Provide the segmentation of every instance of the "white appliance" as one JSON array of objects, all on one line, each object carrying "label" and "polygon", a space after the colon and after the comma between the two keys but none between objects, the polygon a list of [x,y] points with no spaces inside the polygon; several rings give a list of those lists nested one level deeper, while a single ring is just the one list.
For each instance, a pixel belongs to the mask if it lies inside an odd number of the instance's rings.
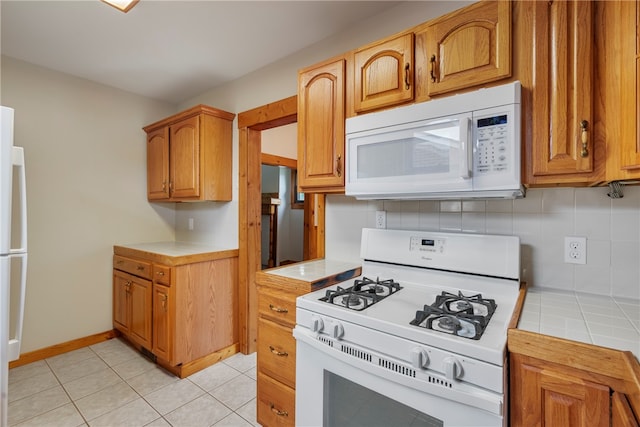
[{"label": "white appliance", "polygon": [[507,328],[514,311],[519,293],[520,246],[519,237],[422,231],[363,229],[361,242],[362,276],[297,298],[297,323],[293,332],[296,341],[296,424],[302,426],[474,426],[502,426],[508,424],[506,388],[508,378],[506,355]]},{"label": "white appliance", "polygon": [[[23,147],[13,147],[13,129],[14,109],[2,106],[0,128],[0,393],[0,426],[5,427],[8,422],[7,408],[8,404],[8,363],[19,358],[26,286],[27,251],[26,191]],[[12,236],[12,229],[18,233]],[[19,182],[14,182],[14,174]],[[11,272],[18,265],[17,271]],[[18,200],[17,207],[13,202]]]},{"label": "white appliance", "polygon": [[520,83],[516,81],[508,84],[354,117],[346,119],[346,142],[347,158],[345,194],[361,199],[412,199],[519,198],[526,193],[521,183],[521,134]]}]

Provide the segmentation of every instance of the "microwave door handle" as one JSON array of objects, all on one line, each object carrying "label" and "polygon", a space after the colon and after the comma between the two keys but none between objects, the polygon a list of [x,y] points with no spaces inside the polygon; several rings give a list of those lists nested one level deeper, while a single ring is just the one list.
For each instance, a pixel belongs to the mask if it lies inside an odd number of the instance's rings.
[{"label": "microwave door handle", "polygon": [[471,177],[472,145],[472,122],[471,118],[461,119],[460,128],[461,139],[464,138],[461,142],[461,149],[462,159],[460,167],[460,178],[467,179]]}]

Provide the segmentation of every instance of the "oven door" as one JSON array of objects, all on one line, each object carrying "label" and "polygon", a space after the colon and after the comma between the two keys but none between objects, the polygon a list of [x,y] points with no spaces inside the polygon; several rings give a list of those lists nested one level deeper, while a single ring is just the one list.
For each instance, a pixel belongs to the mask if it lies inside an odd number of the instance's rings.
[{"label": "oven door", "polygon": [[314,338],[303,328],[296,327],[294,331],[297,341],[296,354],[296,425],[305,426],[345,427],[350,426],[427,426],[431,427],[488,426],[503,426],[503,418],[500,414],[465,404],[464,399],[449,399],[435,393],[431,394],[408,386],[401,381],[393,381],[358,367],[358,359],[350,356],[334,356],[335,350],[323,351],[324,344],[317,345]]}]

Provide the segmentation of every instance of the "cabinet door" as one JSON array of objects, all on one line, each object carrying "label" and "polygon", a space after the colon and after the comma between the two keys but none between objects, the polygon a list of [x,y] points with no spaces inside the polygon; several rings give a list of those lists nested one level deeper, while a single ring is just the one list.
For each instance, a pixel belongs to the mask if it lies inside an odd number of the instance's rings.
[{"label": "cabinet door", "polygon": [[160,200],[169,198],[169,132],[167,126],[151,132],[147,135],[147,192],[149,200]]},{"label": "cabinet door", "polygon": [[173,359],[171,349],[171,345],[173,338],[173,334],[171,326],[173,299],[170,293],[170,287],[158,284],[153,284],[153,347],[152,351],[156,356],[165,360],[173,364]]},{"label": "cabinet door", "polygon": [[544,366],[544,362],[537,363],[525,358],[521,359],[519,355],[511,354],[511,423],[514,427],[536,425],[575,427],[585,426],[602,427],[609,426],[611,410],[610,399],[610,388],[606,386],[589,381],[586,373],[584,378],[567,375]]},{"label": "cabinet door", "polygon": [[302,192],[344,192],[345,112],[345,59],[339,59],[302,71],[298,76],[298,184]]},{"label": "cabinet door", "polygon": [[151,325],[151,320],[152,286],[150,281],[144,279],[136,278],[131,283],[128,296],[130,301],[131,309],[130,317],[131,321],[130,326],[130,334],[139,344],[148,349],[152,349],[151,334],[152,330]]},{"label": "cabinet door", "polygon": [[[593,73],[593,1],[547,1],[534,3],[534,60],[532,102],[532,170],[535,181],[535,176],[556,175],[562,176],[552,181],[557,183],[575,181],[569,176],[565,179],[562,175],[584,174],[593,171],[593,157],[594,152],[592,128],[594,124],[592,113]],[[588,174],[583,181],[590,181]]]},{"label": "cabinet door", "polygon": [[611,397],[612,411],[611,423],[612,427],[638,427],[640,424],[636,419],[628,400],[627,396],[619,392],[614,392]]},{"label": "cabinet door", "polygon": [[413,34],[409,33],[377,44],[360,49],[355,52],[354,59],[355,74],[354,79],[354,107],[356,112],[363,112],[406,102],[413,99],[413,51]]},{"label": "cabinet door", "polygon": [[130,285],[130,281],[126,274],[114,269],[113,272],[113,324],[115,329],[117,329],[126,334],[129,330],[130,321],[128,299],[128,290]]},{"label": "cabinet door", "polygon": [[[621,49],[622,60],[620,71],[622,80],[620,85],[622,106],[619,110],[625,112],[621,117],[621,166],[623,170],[632,171],[636,173],[640,172],[640,44],[640,6],[637,1],[621,1],[615,5],[620,8],[619,21],[615,23],[613,28],[621,28],[620,44],[614,47]],[[606,79],[601,84],[607,84]]]},{"label": "cabinet door", "polygon": [[[420,77],[419,85],[426,85],[426,96],[431,96],[449,92],[505,78],[511,76],[511,1],[483,1],[450,14],[438,19],[416,34],[416,44],[422,51],[416,54],[416,65],[427,71],[418,73]],[[424,90],[421,86],[418,98],[424,98]]]},{"label": "cabinet door", "polygon": [[199,115],[185,119],[170,126],[170,189],[172,198],[197,198],[200,194],[200,134]]}]

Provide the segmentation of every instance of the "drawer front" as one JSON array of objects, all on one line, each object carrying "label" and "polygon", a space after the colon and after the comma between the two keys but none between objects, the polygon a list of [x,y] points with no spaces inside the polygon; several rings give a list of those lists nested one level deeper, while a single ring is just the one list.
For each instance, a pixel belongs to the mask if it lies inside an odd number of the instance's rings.
[{"label": "drawer front", "polygon": [[150,262],[129,258],[117,255],[114,255],[113,260],[113,267],[118,270],[124,271],[134,275],[148,279],[152,278],[151,276],[152,266]]},{"label": "drawer front", "polygon": [[166,266],[158,265],[153,265],[153,278],[154,282],[169,286],[171,285],[171,268]]},{"label": "drawer front", "polygon": [[257,365],[258,371],[270,376],[290,387],[295,389],[295,371],[296,349],[296,341],[292,334],[292,329],[286,326],[280,325],[265,319],[259,318],[258,323],[257,360]]},{"label": "drawer front", "polygon": [[257,420],[260,425],[267,426],[295,426],[295,392],[294,390],[264,374],[258,373],[257,382]]},{"label": "drawer front", "polygon": [[258,307],[259,315],[285,325],[295,326],[295,303],[296,295],[283,292],[278,292],[274,290],[268,290],[265,288],[260,288],[258,296]]}]

